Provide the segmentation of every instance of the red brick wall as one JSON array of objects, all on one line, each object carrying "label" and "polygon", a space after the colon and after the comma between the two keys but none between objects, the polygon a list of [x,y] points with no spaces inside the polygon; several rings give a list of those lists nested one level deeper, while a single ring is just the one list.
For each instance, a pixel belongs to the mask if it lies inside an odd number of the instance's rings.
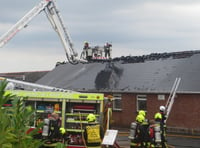
[{"label": "red brick wall", "polygon": [[[177,94],[177,95],[167,122],[167,126],[174,127],[195,128],[199,128],[200,126],[200,95],[193,95]],[[131,123],[131,122],[135,121],[136,113],[136,98],[137,94],[122,94],[122,110],[120,111],[113,111],[113,116],[114,124],[112,125],[119,127],[129,127]],[[161,105],[165,105],[169,95],[165,95],[165,100],[158,100],[158,98],[157,94],[146,94],[147,96],[147,118],[149,119],[153,119],[154,115],[158,110],[159,112],[159,106]]]},{"label": "red brick wall", "polygon": [[170,126],[177,127],[194,128],[200,128],[200,95],[180,95],[178,94],[176,98],[170,114],[167,123]]},{"label": "red brick wall", "polygon": [[166,101],[168,98],[167,94],[166,96],[165,94],[165,100],[158,100],[158,95],[156,94],[151,94],[147,95],[147,117],[149,120],[154,119],[154,114],[158,112],[159,112],[159,107],[162,105],[164,105],[165,107]]},{"label": "red brick wall", "polygon": [[120,111],[113,111],[113,114],[114,126],[116,126],[120,125],[120,127],[129,127],[131,122],[133,122],[135,120],[136,112],[136,99],[135,101],[136,96],[133,94],[122,94],[122,110]]}]

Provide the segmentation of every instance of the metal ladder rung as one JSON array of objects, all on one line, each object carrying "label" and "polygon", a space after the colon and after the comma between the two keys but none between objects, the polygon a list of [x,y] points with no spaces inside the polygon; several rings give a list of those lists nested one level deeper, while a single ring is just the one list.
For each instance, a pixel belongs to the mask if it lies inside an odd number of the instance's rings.
[{"label": "metal ladder rung", "polygon": [[171,91],[166,104],[165,106],[166,108],[166,115],[168,119],[168,117],[170,112],[173,104],[174,102],[174,100],[176,93],[177,90],[181,80],[180,76],[179,78],[176,78]]}]

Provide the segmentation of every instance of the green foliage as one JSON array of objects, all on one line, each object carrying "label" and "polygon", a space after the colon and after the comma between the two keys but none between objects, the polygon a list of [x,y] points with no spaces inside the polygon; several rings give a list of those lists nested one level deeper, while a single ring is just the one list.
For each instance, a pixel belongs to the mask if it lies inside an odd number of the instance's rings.
[{"label": "green foliage", "polygon": [[65,148],[65,145],[62,143],[57,143],[55,148]]},{"label": "green foliage", "polygon": [[[29,128],[28,126],[35,118],[35,111],[30,107],[32,106],[25,106],[24,103],[24,98],[20,98],[11,94],[5,94],[5,90],[7,83],[6,81],[1,81],[0,84],[0,148],[36,148],[41,146],[42,144],[41,140],[35,139],[33,137],[35,133],[36,135],[39,127],[29,134],[26,133]],[[12,106],[10,107],[4,107],[4,103],[5,104],[12,99]]]}]

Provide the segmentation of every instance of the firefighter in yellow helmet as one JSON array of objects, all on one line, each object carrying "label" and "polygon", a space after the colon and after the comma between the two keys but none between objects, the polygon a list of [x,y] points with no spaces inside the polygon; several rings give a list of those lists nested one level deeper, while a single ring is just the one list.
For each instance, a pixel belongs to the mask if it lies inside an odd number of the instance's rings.
[{"label": "firefighter in yellow helmet", "polygon": [[146,112],[143,110],[139,110],[138,115],[144,115],[142,116],[146,117]]},{"label": "firefighter in yellow helmet", "polygon": [[162,117],[161,112],[160,114],[159,112],[155,114],[154,117],[155,121],[156,121],[160,122],[162,119]]},{"label": "firefighter in yellow helmet", "polygon": [[143,124],[150,124],[147,122],[149,122],[147,118],[146,117],[146,112],[143,110],[139,110],[138,112],[138,116],[139,115],[145,116],[143,117],[145,118]]},{"label": "firefighter in yellow helmet", "polygon": [[100,125],[96,120],[96,116],[93,114],[88,114],[88,117],[87,115],[86,119],[88,123],[88,124],[85,128],[84,137],[86,144],[87,147],[97,147],[97,148],[101,147],[101,142],[103,138],[104,134],[103,136],[103,130]]},{"label": "firefighter in yellow helmet", "polygon": [[149,121],[146,117],[146,111],[143,110],[139,110],[138,113],[138,115],[140,115],[144,116],[144,120],[141,125],[142,126],[142,130],[143,142],[143,146],[147,146],[149,142],[149,134],[148,130],[149,126]]},{"label": "firefighter in yellow helmet", "polygon": [[143,121],[144,123],[145,117],[144,116],[139,114],[139,115],[136,116],[136,122],[140,123],[140,125]]},{"label": "firefighter in yellow helmet", "polygon": [[163,115],[159,112],[157,112],[154,116],[155,123],[154,126],[154,135],[158,135],[156,136],[154,136],[154,142],[155,146],[158,145],[160,145],[161,148],[166,148],[168,147],[166,141],[166,133],[163,121]]},{"label": "firefighter in yellow helmet", "polygon": [[131,140],[130,145],[131,148],[138,148],[143,146],[143,128],[142,123],[143,123],[145,119],[143,115],[139,114],[136,117],[136,121],[131,123],[131,126],[129,138]]}]

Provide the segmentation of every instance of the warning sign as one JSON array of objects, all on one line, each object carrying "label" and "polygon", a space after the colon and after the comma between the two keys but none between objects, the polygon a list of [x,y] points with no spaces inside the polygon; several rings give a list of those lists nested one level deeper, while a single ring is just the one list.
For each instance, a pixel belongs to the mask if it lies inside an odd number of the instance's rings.
[{"label": "warning sign", "polygon": [[106,132],[104,136],[104,138],[102,142],[102,145],[114,145],[114,143],[116,139],[118,132],[118,130],[106,130]]}]

